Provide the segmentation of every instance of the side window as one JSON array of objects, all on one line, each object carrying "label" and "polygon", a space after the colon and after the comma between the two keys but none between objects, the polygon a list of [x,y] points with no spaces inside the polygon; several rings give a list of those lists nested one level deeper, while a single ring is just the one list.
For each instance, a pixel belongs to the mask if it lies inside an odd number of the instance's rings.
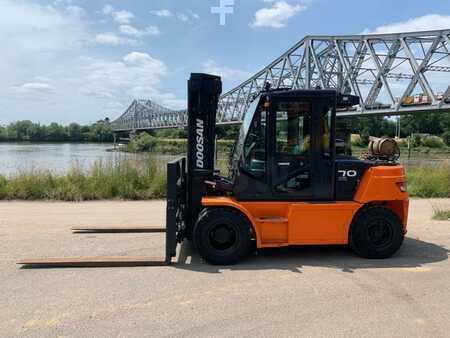
[{"label": "side window", "polygon": [[275,190],[282,193],[302,193],[307,194],[311,185],[310,153],[311,151],[311,106],[310,102],[280,102],[277,107],[276,116],[276,142],[275,165],[273,181]]},{"label": "side window", "polygon": [[290,103],[288,104],[284,104],[279,107],[276,118],[276,151],[278,154],[289,155],[308,155],[310,150],[310,107],[309,103]]},{"label": "side window", "polygon": [[266,111],[257,111],[248,132],[243,148],[242,163],[242,168],[259,178],[265,177],[266,169],[266,125],[267,121],[266,116]]},{"label": "side window", "polygon": [[331,131],[332,125],[331,127],[332,119],[332,112],[330,108],[326,107],[325,106],[322,113],[321,122],[321,132],[323,133],[322,144],[321,146],[324,157],[330,156],[331,142]]}]

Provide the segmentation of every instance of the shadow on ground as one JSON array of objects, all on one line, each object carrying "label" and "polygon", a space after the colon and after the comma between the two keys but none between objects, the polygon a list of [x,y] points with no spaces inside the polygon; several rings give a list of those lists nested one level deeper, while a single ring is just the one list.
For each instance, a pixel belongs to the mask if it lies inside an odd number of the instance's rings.
[{"label": "shadow on ground", "polygon": [[303,268],[308,266],[332,268],[351,273],[358,269],[397,268],[418,268],[430,263],[440,262],[448,259],[449,250],[444,247],[417,239],[406,238],[399,252],[390,258],[386,259],[374,260],[361,258],[352,253],[346,246],[300,246],[269,249],[260,249],[244,261],[235,265],[227,266],[215,266],[207,264],[196,254],[189,242],[183,243],[178,260],[174,267],[184,269],[208,273],[219,273],[223,270],[267,270],[271,269],[280,270],[286,270],[301,273]]}]

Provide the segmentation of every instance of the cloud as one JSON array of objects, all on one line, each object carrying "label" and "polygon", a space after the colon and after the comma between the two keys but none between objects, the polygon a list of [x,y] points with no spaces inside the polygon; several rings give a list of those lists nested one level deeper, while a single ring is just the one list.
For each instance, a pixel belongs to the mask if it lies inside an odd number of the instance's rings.
[{"label": "cloud", "polygon": [[188,12],[191,16],[193,19],[197,20],[201,17],[199,15],[191,10],[188,10]]},{"label": "cloud", "polygon": [[102,13],[105,15],[110,15],[114,10],[114,9],[110,4],[106,4],[102,9]]},{"label": "cloud", "polygon": [[150,11],[150,14],[155,15],[161,17],[169,17],[173,16],[172,12],[170,10],[166,9],[162,9],[160,10],[154,10]]},{"label": "cloud", "polygon": [[290,18],[297,14],[298,12],[306,10],[306,6],[298,4],[294,5],[289,4],[285,1],[264,1],[272,4],[270,8],[263,8],[258,10],[255,14],[253,22],[249,25],[253,28],[264,27],[277,28],[281,28],[286,26],[286,21]]},{"label": "cloud", "polygon": [[12,86],[11,89],[16,92],[24,94],[50,94],[55,92],[55,87],[54,87],[47,83],[37,82],[29,82],[18,86]]},{"label": "cloud", "polygon": [[[2,62],[0,62],[0,92],[5,94],[0,96],[0,122],[5,123],[21,119],[39,120],[43,123],[55,121],[65,123],[73,122],[88,123],[108,116],[112,118],[120,116],[129,104],[132,98],[148,98],[172,108],[185,108],[185,101],[178,99],[176,95],[163,89],[163,82],[169,71],[165,63],[148,54],[137,51],[123,54],[121,58],[110,56],[92,58],[92,43],[120,44],[137,45],[137,37],[123,33],[93,33],[88,17],[82,8],[68,8],[68,2],[64,1],[55,6],[28,1],[0,0],[0,40],[2,44]],[[146,34],[156,33],[150,29],[137,30]],[[113,8],[105,10],[111,15]]]},{"label": "cloud", "polygon": [[134,51],[124,56],[121,60],[115,61],[111,61],[94,58],[84,58],[82,62],[80,83],[81,82],[85,85],[81,87],[84,95],[100,99],[125,98],[124,102],[128,105],[131,98],[149,98],[159,103],[175,109],[186,106],[183,100],[178,100],[174,94],[161,91],[159,88],[163,79],[168,74],[168,69],[164,62],[151,56],[147,53]]},{"label": "cloud", "polygon": [[116,46],[126,44],[132,44],[137,42],[134,40],[129,39],[121,37],[113,33],[100,33],[95,36],[95,41],[99,44]]},{"label": "cloud", "polygon": [[41,6],[24,2],[20,2],[4,0],[0,3],[0,41],[2,41],[2,58],[6,54],[10,54],[14,55],[32,51],[37,52],[55,50],[70,49],[78,47],[88,40],[88,33],[87,26],[80,16],[80,10],[76,10],[72,7],[65,9],[57,9],[51,6]]},{"label": "cloud", "polygon": [[207,60],[203,65],[203,71],[207,73],[221,76],[224,79],[238,81],[244,80],[250,77],[252,73],[245,71],[231,68],[217,64],[214,60]]},{"label": "cloud", "polygon": [[151,35],[155,36],[160,34],[160,31],[158,27],[154,26],[149,26],[144,29],[145,30],[140,30],[130,25],[120,25],[119,27],[119,31],[124,34],[127,35],[137,37],[142,37],[147,35]]},{"label": "cloud", "polygon": [[405,21],[380,26],[372,30],[368,29],[364,30],[361,34],[373,34],[394,33],[405,32],[422,31],[431,30],[448,29],[450,26],[450,16],[446,15],[432,14],[422,16],[418,17],[409,19]]},{"label": "cloud", "polygon": [[188,22],[189,21],[189,17],[185,14],[183,13],[179,13],[178,15],[177,13],[177,17],[180,21],[184,22]]},{"label": "cloud", "polygon": [[129,24],[134,17],[134,14],[128,11],[123,10],[121,11],[115,11],[111,13],[112,16],[115,21],[120,24]]},{"label": "cloud", "polygon": [[167,9],[161,9],[159,10],[152,10],[151,9],[150,14],[155,15],[162,18],[167,18],[174,17],[181,21],[186,23],[191,22],[191,18],[193,20],[197,20],[201,17],[199,15],[191,10],[187,10],[187,14],[185,13],[174,13]]}]

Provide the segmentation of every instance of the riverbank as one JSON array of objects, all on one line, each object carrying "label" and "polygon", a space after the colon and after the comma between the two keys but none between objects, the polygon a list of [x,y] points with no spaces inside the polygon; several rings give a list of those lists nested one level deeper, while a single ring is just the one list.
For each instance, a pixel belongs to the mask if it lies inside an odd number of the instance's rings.
[{"label": "riverbank", "polygon": [[[97,161],[88,169],[74,166],[66,173],[56,173],[52,171],[40,171],[20,172],[8,177],[0,176],[0,200],[49,200],[72,201],[107,200],[115,199],[130,200],[144,200],[164,198],[166,191],[166,179],[165,165],[157,162],[156,158],[150,157],[148,159],[136,160],[125,159],[114,161]],[[450,163],[446,161],[440,164],[415,166],[407,168],[408,188],[411,197],[436,197],[443,198],[450,197]],[[223,159],[218,166],[225,167]]]},{"label": "riverbank", "polygon": [[118,199],[129,200],[145,200],[165,197],[166,187],[166,174],[164,169],[158,164],[154,158],[139,161],[135,160],[97,161],[88,169],[74,165],[67,173],[62,174],[51,171],[43,171],[35,170],[28,172],[20,172],[9,177],[0,176],[0,200],[45,200],[78,201]]},{"label": "riverbank", "polygon": [[[119,146],[117,150],[133,153],[143,153],[147,152],[165,154],[178,155],[187,153],[187,138],[164,138],[152,136],[146,133],[143,133],[131,139],[128,144]],[[218,153],[222,153],[226,154],[230,153],[235,142],[234,140],[223,139],[219,139],[216,143]]]}]

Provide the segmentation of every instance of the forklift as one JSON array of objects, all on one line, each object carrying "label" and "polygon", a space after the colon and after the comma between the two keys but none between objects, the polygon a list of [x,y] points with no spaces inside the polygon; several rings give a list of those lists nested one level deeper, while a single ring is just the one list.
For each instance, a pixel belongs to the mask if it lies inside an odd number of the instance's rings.
[{"label": "forklift", "polygon": [[336,110],[348,108],[359,104],[359,97],[338,93],[334,90],[271,90],[268,86],[252,100],[247,110],[232,154],[229,178],[222,177],[214,167],[216,114],[221,88],[221,77],[205,74],[192,74],[188,83],[188,156],[168,164],[167,231],[167,256],[174,257],[176,245],[186,239],[191,240],[201,257],[212,264],[233,264],[244,258],[252,249],[298,245],[349,245],[356,254],[365,258],[380,259],[390,257],[400,248],[406,232],[409,203],[404,169],[394,158],[382,153],[364,160],[336,153]]},{"label": "forklift", "polygon": [[[163,265],[171,264],[177,252],[177,245],[186,240],[191,241],[202,258],[212,264],[226,265],[238,262],[255,249],[302,245],[348,245],[358,255],[366,258],[379,259],[390,257],[400,248],[406,232],[408,213],[408,198],[404,168],[398,164],[397,157],[379,147],[377,152],[363,160],[336,152],[336,109],[347,109],[359,104],[359,97],[326,89],[302,90],[272,90],[267,86],[249,102],[231,157],[229,175],[223,178],[215,167],[216,116],[222,85],[220,77],[208,74],[192,73],[188,82],[188,139],[187,156],[167,164],[167,199],[165,228],[134,229],[138,232],[165,232],[166,244],[165,258],[156,260],[148,258],[106,257],[39,259],[24,260],[18,263],[30,267],[59,267]],[[108,229],[82,228],[77,230],[107,232]],[[109,229],[113,232],[129,232],[130,229]]]}]

